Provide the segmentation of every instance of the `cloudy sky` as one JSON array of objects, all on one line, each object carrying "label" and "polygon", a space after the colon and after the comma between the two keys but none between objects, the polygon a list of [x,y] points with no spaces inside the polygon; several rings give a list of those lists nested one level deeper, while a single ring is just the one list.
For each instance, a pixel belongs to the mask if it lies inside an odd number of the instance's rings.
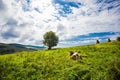
[{"label": "cloudy sky", "polygon": [[64,46],[79,45],[83,44],[94,43],[97,38],[101,41],[106,41],[108,36],[109,37],[113,40],[118,36],[120,36],[120,0],[0,0],[0,42],[9,43],[17,43],[35,45],[42,45],[43,36],[46,32],[50,31],[54,31],[59,37],[60,41],[58,46]]}]

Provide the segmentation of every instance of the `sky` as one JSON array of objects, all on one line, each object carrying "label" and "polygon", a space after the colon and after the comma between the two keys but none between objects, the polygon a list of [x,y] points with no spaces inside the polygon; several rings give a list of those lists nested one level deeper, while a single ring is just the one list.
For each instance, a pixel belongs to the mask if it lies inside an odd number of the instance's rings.
[{"label": "sky", "polygon": [[42,40],[43,42],[43,36],[46,32],[51,31],[55,32],[58,37],[59,37],[59,41],[58,46],[64,46],[62,47],[69,46],[83,45],[86,44],[95,43],[96,39],[98,39],[102,42],[108,41],[107,40],[108,36],[111,40],[116,40],[116,37],[120,36],[120,0],[0,0],[0,42],[5,43],[16,43],[34,45],[43,45]]}]

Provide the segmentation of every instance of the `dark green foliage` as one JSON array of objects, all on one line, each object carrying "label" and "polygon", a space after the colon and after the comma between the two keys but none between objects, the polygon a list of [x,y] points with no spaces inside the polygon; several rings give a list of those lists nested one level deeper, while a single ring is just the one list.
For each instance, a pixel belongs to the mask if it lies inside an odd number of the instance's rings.
[{"label": "dark green foliage", "polygon": [[46,33],[45,34],[43,37],[44,38],[44,42],[43,40],[44,45],[48,46],[48,49],[50,49],[54,46],[57,46],[58,42],[58,36],[56,36],[56,34],[54,32],[50,31]]},{"label": "dark green foliage", "polygon": [[120,41],[120,37],[118,37],[117,36],[116,41]]},{"label": "dark green foliage", "polygon": [[107,42],[111,42],[110,38],[109,37]]},{"label": "dark green foliage", "polygon": [[98,40],[96,40],[96,44],[99,44],[101,42]]}]

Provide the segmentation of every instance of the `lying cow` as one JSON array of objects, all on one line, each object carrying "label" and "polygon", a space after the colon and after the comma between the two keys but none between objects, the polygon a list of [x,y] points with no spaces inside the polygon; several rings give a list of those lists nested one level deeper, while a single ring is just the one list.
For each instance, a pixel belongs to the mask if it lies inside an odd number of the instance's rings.
[{"label": "lying cow", "polygon": [[83,58],[80,56],[81,55],[76,52],[70,51],[70,58],[74,60],[81,59]]}]

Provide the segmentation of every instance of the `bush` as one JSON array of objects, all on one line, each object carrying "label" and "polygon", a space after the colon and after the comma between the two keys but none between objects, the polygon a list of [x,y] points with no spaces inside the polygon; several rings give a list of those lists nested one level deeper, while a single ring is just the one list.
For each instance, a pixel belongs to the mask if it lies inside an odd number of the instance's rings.
[{"label": "bush", "polygon": [[108,42],[111,42],[110,38],[108,38]]},{"label": "bush", "polygon": [[101,42],[98,40],[96,40],[96,44],[99,44]]},{"label": "bush", "polygon": [[116,41],[120,41],[120,37],[118,37],[117,36]]}]

